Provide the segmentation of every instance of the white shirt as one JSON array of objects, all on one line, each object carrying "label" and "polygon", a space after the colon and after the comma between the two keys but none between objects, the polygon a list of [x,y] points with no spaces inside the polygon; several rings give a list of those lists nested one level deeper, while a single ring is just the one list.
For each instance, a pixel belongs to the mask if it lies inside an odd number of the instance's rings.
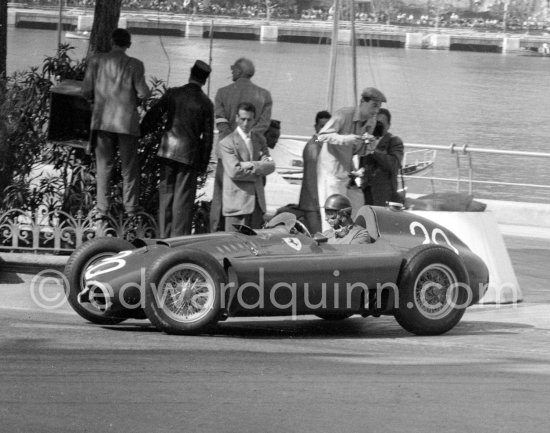
[{"label": "white shirt", "polygon": [[246,134],[240,127],[235,128],[239,134],[244,141],[246,145],[249,152],[250,158],[251,161],[253,158],[253,151],[252,144],[250,136],[250,134]]}]

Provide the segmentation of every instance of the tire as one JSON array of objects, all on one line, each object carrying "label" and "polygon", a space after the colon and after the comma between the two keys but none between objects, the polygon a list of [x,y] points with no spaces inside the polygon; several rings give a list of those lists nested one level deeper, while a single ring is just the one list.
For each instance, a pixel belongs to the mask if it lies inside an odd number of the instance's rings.
[{"label": "tire", "polygon": [[217,322],[220,311],[221,287],[226,281],[225,274],[219,263],[210,256],[201,251],[171,251],[157,258],[146,270],[145,285],[145,312],[147,317],[156,327],[169,334],[181,334],[190,335],[200,333]]},{"label": "tire", "polygon": [[106,317],[105,313],[90,305],[89,306],[80,304],[77,299],[78,295],[84,288],[84,274],[86,269],[91,265],[107,257],[113,256],[122,251],[135,249],[130,242],[119,238],[105,237],[94,239],[85,243],[72,253],[65,267],[64,272],[68,286],[66,290],[67,299],[72,308],[83,318],[93,323],[103,325],[108,325],[117,324],[123,322],[127,318],[120,318]]},{"label": "tire", "polygon": [[352,316],[353,314],[354,313],[338,312],[324,312],[322,313],[315,313],[315,317],[316,316],[322,319],[332,321],[344,320]]},{"label": "tire", "polygon": [[399,297],[398,309],[393,312],[398,323],[406,330],[417,335],[440,335],[452,329],[460,320],[463,316],[468,298],[468,288],[469,280],[467,271],[460,257],[447,248],[439,246],[430,246],[418,250],[404,264],[398,281]]}]

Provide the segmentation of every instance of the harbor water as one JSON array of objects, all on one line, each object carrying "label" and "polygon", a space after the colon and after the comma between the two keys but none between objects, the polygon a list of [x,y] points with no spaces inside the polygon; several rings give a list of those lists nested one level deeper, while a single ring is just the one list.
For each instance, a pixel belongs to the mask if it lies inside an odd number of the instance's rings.
[{"label": "harbor water", "polygon": [[[550,153],[550,88],[548,77],[550,70],[550,58],[525,55],[367,47],[357,47],[358,87],[375,86],[384,92],[388,100],[387,107],[392,111],[392,131],[406,142],[463,146]],[[218,88],[230,82],[230,65],[240,56],[250,57],[256,64],[255,82],[271,91],[274,100],[273,117],[282,121],[283,134],[310,135],[313,131],[313,119],[316,112],[326,108],[330,47],[326,45],[214,39],[211,52],[213,70],[209,92],[212,99]],[[205,39],[135,35],[129,53],[145,62],[146,76],[164,79],[171,87],[187,82],[189,70],[195,59],[210,60],[210,41]],[[473,158],[472,163],[476,179],[550,185],[549,159],[484,155]],[[8,72],[41,65],[44,57],[54,53],[58,34],[50,30],[22,29],[10,27],[8,31]],[[550,191],[527,186],[520,187],[475,185],[473,194],[479,198],[550,203]],[[334,108],[353,104],[351,47],[341,45],[338,50],[337,78]],[[456,154],[439,150],[433,176],[456,178]],[[66,41],[75,47],[75,58],[84,57],[88,41],[72,39]],[[415,192],[432,192],[431,184],[427,181],[410,183]],[[469,161],[461,156],[461,176],[467,175]],[[437,184],[437,190],[455,190],[454,183]]]}]

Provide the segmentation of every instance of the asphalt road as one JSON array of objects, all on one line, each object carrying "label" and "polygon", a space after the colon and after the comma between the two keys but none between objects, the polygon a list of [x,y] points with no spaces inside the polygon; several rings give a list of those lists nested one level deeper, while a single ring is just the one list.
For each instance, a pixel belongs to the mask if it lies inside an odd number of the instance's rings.
[{"label": "asphalt road", "polygon": [[37,304],[37,293],[31,294],[31,276],[18,275],[0,286],[0,433],[9,432],[399,432],[548,432],[550,385],[550,291],[547,283],[550,241],[507,238],[507,245],[524,293],[524,302],[514,306],[481,306],[470,309],[456,328],[440,337],[416,337],[401,329],[392,317],[374,318],[353,318],[336,323],[309,317],[294,321],[271,319],[230,320],[221,324],[213,334],[193,337],[170,336],[157,331],[145,321],[129,321],[117,326],[104,327],[88,324],[65,304],[57,306],[55,285],[47,286],[42,294],[52,301],[47,309]]}]

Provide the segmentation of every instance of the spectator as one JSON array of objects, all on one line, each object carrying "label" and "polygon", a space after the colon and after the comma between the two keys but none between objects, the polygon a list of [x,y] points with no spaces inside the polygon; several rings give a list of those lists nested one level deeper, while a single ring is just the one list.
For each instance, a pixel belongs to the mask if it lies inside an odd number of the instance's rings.
[{"label": "spectator", "polygon": [[403,141],[398,137],[392,135],[389,131],[391,120],[391,114],[389,110],[381,108],[377,115],[377,122],[373,134],[377,139],[375,146],[372,150],[367,150],[366,155],[361,158],[361,165],[364,171],[362,186],[366,205],[385,206],[388,201],[401,201],[397,193],[397,176],[403,160],[404,150]]},{"label": "spectator", "polygon": [[[250,82],[255,72],[254,64],[249,59],[239,58],[231,67],[233,83],[219,89],[215,97],[215,120],[219,133],[220,141],[234,131],[237,125],[238,105],[245,101],[250,102],[255,108],[256,117],[251,129],[253,140],[259,142],[265,142],[264,135],[268,129],[271,120],[272,98],[269,91]],[[216,170],[214,188],[210,216],[210,223],[211,231],[223,230],[224,226],[222,211],[223,207],[222,198],[223,166],[219,153]]]},{"label": "spectator", "polygon": [[255,108],[252,103],[244,102],[238,105],[236,117],[237,128],[220,142],[220,153],[224,169],[223,178],[223,214],[225,218],[225,231],[235,231],[234,224],[248,225],[252,228],[260,228],[263,224],[263,214],[266,210],[263,177],[275,171],[275,165],[269,156],[269,152],[264,140],[259,140],[257,135],[251,134],[255,119]]},{"label": "spectator", "polygon": [[111,186],[111,178],[116,148],[118,144],[122,166],[123,190],[123,205],[129,217],[133,217],[138,210],[139,190],[139,166],[137,151],[137,140],[140,135],[139,116],[137,110],[138,98],[147,98],[150,92],[144,77],[144,65],[140,60],[127,56],[126,51],[131,45],[131,34],[124,29],[116,29],[112,34],[112,48],[110,52],[97,54],[90,58],[83,83],[83,95],[93,103],[91,126],[92,134],[92,145],[95,144],[97,193],[96,219],[104,219],[109,214]]},{"label": "spectator", "polygon": [[266,142],[267,148],[273,149],[276,145],[279,139],[281,132],[281,121],[272,119],[267,130],[264,135]]},{"label": "spectator", "polygon": [[[382,103],[387,101],[385,97],[378,89],[370,87],[363,90],[359,107],[348,107],[338,110],[319,133],[318,139],[323,145],[319,154],[317,168],[318,194],[319,203],[324,203],[329,196],[337,193],[346,195],[349,180],[348,176],[353,167],[353,155],[362,155],[366,148],[367,142],[372,138],[371,134],[376,122],[376,115]],[[323,208],[320,213],[323,217]]]},{"label": "spectator", "polygon": [[188,84],[180,87],[169,89],[158,102],[146,115],[142,123],[142,133],[150,132],[161,120],[164,113],[167,117],[167,132],[163,135],[158,154],[161,159],[161,175],[159,187],[159,230],[162,237],[173,237],[191,234],[192,228],[193,212],[198,176],[206,172],[213,143],[214,113],[213,104],[201,89],[210,75],[211,69],[209,65],[197,59],[191,70]]},{"label": "spectator", "polygon": [[303,162],[304,168],[298,208],[303,214],[306,225],[310,232],[314,233],[322,231],[320,208],[318,196],[317,169],[318,156],[321,149],[321,143],[317,139],[319,132],[329,120],[331,116],[328,111],[320,111],[316,114],[314,126],[315,133],[306,144],[303,150]]}]

